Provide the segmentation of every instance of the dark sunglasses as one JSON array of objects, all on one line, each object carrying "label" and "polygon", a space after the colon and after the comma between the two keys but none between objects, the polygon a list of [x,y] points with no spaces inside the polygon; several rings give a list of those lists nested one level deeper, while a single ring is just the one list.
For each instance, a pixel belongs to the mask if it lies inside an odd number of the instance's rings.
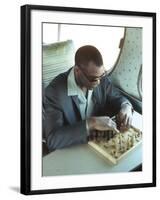
[{"label": "dark sunglasses", "polygon": [[101,76],[97,77],[89,77],[80,66],[79,68],[85,77],[89,82],[94,82],[98,80],[100,80],[105,76],[107,75],[107,71],[104,72]]}]

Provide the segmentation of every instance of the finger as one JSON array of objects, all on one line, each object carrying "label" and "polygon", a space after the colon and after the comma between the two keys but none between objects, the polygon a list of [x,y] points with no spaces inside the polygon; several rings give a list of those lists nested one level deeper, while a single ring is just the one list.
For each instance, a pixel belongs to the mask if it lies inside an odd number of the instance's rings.
[{"label": "finger", "polygon": [[124,118],[125,116],[120,112],[118,115],[117,120],[117,124],[118,122],[119,126],[122,126],[124,122]]},{"label": "finger", "polygon": [[128,116],[126,114],[123,121],[124,126],[128,127],[127,126],[128,122]]},{"label": "finger", "polygon": [[121,127],[120,130],[121,133],[123,133],[129,129],[125,127]]},{"label": "finger", "polygon": [[129,116],[127,119],[127,122],[125,126],[126,126],[126,129],[129,129],[131,125],[132,120]]},{"label": "finger", "polygon": [[124,123],[121,123],[120,130],[122,132],[126,132],[124,131],[128,130],[127,124],[126,126]]},{"label": "finger", "polygon": [[128,128],[130,128],[132,120],[129,116],[128,118],[127,125]]},{"label": "finger", "polygon": [[112,121],[110,123],[111,126],[117,126],[116,122]]},{"label": "finger", "polygon": [[119,116],[121,121],[124,121],[125,116],[124,112],[123,114],[121,111]]},{"label": "finger", "polygon": [[129,127],[129,118],[126,116],[124,121],[123,124],[124,129],[128,129]]},{"label": "finger", "polygon": [[129,127],[132,125],[132,117],[129,117],[128,123]]},{"label": "finger", "polygon": [[113,121],[111,121],[111,125],[114,127],[117,127],[116,123]]},{"label": "finger", "polygon": [[111,120],[115,122],[116,120],[116,116],[112,116],[114,117],[111,117]]},{"label": "finger", "polygon": [[117,133],[121,132],[116,128],[113,128],[113,130]]},{"label": "finger", "polygon": [[121,114],[119,113],[116,118],[117,121],[120,122],[122,117],[121,118]]},{"label": "finger", "polygon": [[110,118],[106,120],[106,124],[110,127],[116,127],[116,123]]}]

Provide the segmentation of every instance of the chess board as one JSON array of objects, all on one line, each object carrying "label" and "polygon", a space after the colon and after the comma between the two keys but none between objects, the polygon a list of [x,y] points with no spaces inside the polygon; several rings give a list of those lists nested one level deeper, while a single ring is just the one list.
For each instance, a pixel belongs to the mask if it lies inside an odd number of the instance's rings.
[{"label": "chess board", "polygon": [[113,164],[117,164],[120,160],[140,145],[142,141],[142,132],[138,129],[132,126],[128,130],[122,133],[115,133],[111,131],[101,133],[101,132],[96,133],[96,137],[92,138],[93,139],[88,142],[88,145],[94,149],[94,150],[100,154],[111,163]]}]

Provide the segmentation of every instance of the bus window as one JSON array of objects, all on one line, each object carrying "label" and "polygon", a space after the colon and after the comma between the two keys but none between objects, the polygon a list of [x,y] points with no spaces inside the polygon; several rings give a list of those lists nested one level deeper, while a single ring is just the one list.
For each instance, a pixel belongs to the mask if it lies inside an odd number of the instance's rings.
[{"label": "bus window", "polygon": [[43,43],[45,44],[52,43],[60,41],[72,40],[74,42],[75,50],[76,51],[80,46],[87,45],[92,45],[97,47],[100,51],[103,57],[104,65],[106,69],[107,70],[112,69],[118,57],[120,51],[119,44],[121,38],[124,37],[124,27],[120,27],[100,26],[85,25],[67,24],[60,24],[48,23],[44,23],[43,26]]}]

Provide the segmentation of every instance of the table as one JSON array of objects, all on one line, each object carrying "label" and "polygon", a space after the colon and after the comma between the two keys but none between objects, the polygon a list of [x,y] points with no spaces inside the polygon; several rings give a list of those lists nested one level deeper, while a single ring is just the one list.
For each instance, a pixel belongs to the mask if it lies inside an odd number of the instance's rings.
[{"label": "table", "polygon": [[[140,145],[132,152],[131,152],[116,165],[113,165],[106,161],[103,157],[98,154],[87,144],[83,144],[81,145],[77,145],[66,148],[59,150],[57,150],[43,157],[42,164],[43,164],[42,169],[42,175],[45,176],[53,176],[68,175],[89,174],[105,173],[120,172],[128,172],[132,170],[138,166],[142,163],[142,145]],[[136,112],[134,112],[132,125],[142,130],[142,115],[141,115]]]}]

